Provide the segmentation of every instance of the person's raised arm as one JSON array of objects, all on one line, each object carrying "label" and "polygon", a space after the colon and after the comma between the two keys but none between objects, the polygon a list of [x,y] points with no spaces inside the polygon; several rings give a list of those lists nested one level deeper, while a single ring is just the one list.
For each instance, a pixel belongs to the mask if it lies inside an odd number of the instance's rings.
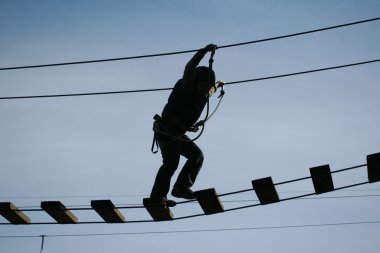
[{"label": "person's raised arm", "polygon": [[217,46],[213,44],[209,44],[204,48],[200,49],[191,59],[187,64],[185,68],[183,76],[182,81],[183,88],[187,91],[191,91],[192,89],[191,85],[193,85],[194,81],[194,75],[196,67],[198,66],[200,62],[207,53],[207,52],[211,52],[216,50]]}]

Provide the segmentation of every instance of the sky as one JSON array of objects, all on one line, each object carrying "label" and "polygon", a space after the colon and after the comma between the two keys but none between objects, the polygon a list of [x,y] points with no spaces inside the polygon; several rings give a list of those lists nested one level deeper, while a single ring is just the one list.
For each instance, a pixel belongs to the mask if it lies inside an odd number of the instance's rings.
[{"label": "sky", "polygon": [[[308,0],[258,1],[254,0],[136,1],[61,1],[55,0],[35,1],[1,0],[0,5],[0,68],[8,67],[111,58],[199,49],[211,43],[221,46],[311,30],[378,17],[380,13],[380,2],[373,0]],[[219,109],[206,126],[205,132],[197,142],[204,152],[205,160],[193,190],[215,188],[219,194],[251,188],[251,180],[270,176],[275,183],[309,176],[309,168],[327,164],[334,170],[365,164],[367,155],[380,152],[380,109],[379,62],[360,66],[282,78],[225,86],[226,94]],[[160,154],[150,154],[153,115],[160,113],[169,95],[169,91],[110,95],[30,99],[0,100],[0,202],[13,202],[19,208],[38,208],[41,201],[60,201],[67,206],[88,206],[94,199],[110,199],[117,205],[142,204],[142,199],[148,196],[161,161]],[[164,252],[292,252],[377,252],[380,223],[346,224],[379,221],[380,184],[374,183],[316,196],[217,214],[167,222],[77,225],[0,225],[0,252],[40,252],[42,234],[46,236],[43,252]],[[216,50],[214,68],[218,80],[231,82],[379,59],[380,55],[380,21],[289,38]],[[171,88],[182,75],[184,67],[194,53],[160,57],[67,66],[0,71],[0,96],[25,96],[163,88]],[[368,181],[366,167],[332,175],[336,187]],[[281,199],[313,192],[311,179],[279,186],[277,191]],[[252,191],[221,198],[226,209],[258,203],[256,194]],[[203,212],[195,202],[171,208],[175,218]],[[151,219],[145,209],[122,209],[126,220]],[[94,211],[73,211],[80,221],[102,221]],[[43,212],[26,212],[33,222],[53,222],[52,218]],[[216,96],[211,99],[211,108],[216,107]],[[181,159],[180,167],[172,180],[172,184],[185,160]],[[207,65],[207,55],[201,64]],[[8,222],[1,216],[0,223]]]}]

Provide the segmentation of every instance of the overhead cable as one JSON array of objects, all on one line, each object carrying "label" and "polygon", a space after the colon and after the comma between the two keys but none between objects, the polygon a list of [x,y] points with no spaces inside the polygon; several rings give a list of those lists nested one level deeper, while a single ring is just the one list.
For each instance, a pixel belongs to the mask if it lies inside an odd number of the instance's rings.
[{"label": "overhead cable", "polygon": [[[245,231],[258,230],[281,229],[308,228],[317,227],[339,226],[356,225],[362,225],[379,224],[380,220],[376,220],[372,221],[366,221],[348,222],[330,223],[308,224],[292,225],[272,226],[250,227],[227,228],[209,229],[203,229],[181,230],[157,231],[128,232],[110,233],[97,233],[75,234],[59,234],[43,235],[44,237],[48,238],[59,237],[81,237],[104,236],[112,236],[135,235],[163,234],[195,233],[208,232],[222,232]],[[38,238],[42,237],[42,235],[5,235],[0,237],[0,239],[23,238]]]},{"label": "overhead cable", "polygon": [[[110,95],[132,93],[153,92],[162,91],[166,91],[174,89],[172,88],[153,88],[151,89],[142,89],[134,90],[114,91],[98,92],[84,93],[59,94],[47,95],[42,95],[20,96],[16,96],[0,97],[0,100],[25,99],[47,98],[66,97],[84,96],[103,95]],[[225,85],[233,85],[242,83],[262,81],[271,79],[282,78],[291,76],[307,74],[337,69],[350,67],[367,64],[373,63],[380,62],[380,59],[374,59],[376,60],[371,60],[354,63],[336,66],[322,68],[291,73],[271,76],[251,79],[242,80],[238,81],[225,82]]]},{"label": "overhead cable", "polygon": [[[155,57],[173,55],[189,53],[198,51],[200,49],[193,49],[191,50],[187,50],[172,52],[151,54],[136,56],[123,57],[103,59],[78,61],[58,63],[48,64],[31,65],[10,67],[6,67],[0,68],[0,70],[8,70],[25,69],[32,68],[53,67],[58,66],[73,65],[95,63],[116,61],[137,59]],[[279,36],[251,41],[232,44],[219,46],[218,49],[240,46],[270,41],[308,34],[334,29],[350,26],[371,22],[380,20],[380,17],[375,18],[357,21],[349,23],[322,28],[301,32]]]}]

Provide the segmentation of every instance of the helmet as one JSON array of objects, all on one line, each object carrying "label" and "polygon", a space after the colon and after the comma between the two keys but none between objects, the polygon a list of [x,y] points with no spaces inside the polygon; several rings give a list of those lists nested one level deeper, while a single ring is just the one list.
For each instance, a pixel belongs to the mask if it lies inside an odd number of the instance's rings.
[{"label": "helmet", "polygon": [[196,68],[195,73],[195,80],[196,82],[203,81],[209,81],[209,83],[210,87],[214,85],[215,83],[215,74],[213,70],[208,67],[204,66],[200,66]]}]

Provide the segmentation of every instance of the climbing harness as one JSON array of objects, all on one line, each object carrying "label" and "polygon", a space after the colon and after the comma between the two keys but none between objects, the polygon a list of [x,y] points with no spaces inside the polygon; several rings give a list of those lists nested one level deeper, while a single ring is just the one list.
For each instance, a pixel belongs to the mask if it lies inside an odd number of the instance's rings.
[{"label": "climbing harness", "polygon": [[[200,138],[203,133],[205,128],[205,124],[215,113],[218,109],[225,93],[223,86],[221,86],[220,94],[218,97],[219,100],[217,105],[211,114],[209,113],[210,109],[209,101],[210,95],[207,96],[206,110],[206,114],[203,120],[201,120],[194,124],[193,126],[185,130],[193,132],[197,132],[201,129],[199,133],[195,138],[191,139],[184,139],[179,136],[172,133],[166,126],[165,122],[160,116],[156,114],[153,119],[155,120],[153,127],[154,135],[151,150],[152,153],[155,154],[158,152],[159,148],[157,137],[156,134],[161,134],[170,138],[186,142],[194,141]],[[212,70],[214,59],[215,50],[213,50],[210,55],[209,64],[210,76]],[[209,81],[211,78],[209,75]]]}]

